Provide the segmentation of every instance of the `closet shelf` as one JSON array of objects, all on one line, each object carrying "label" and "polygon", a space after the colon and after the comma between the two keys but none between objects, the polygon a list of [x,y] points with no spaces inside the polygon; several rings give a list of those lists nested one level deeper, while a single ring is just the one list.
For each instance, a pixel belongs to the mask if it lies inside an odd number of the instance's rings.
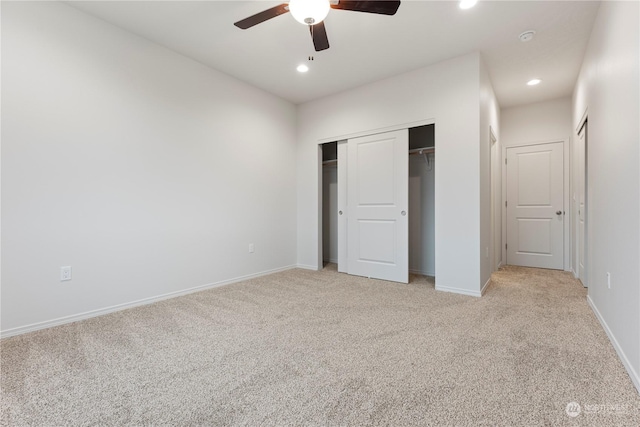
[{"label": "closet shelf", "polygon": [[323,160],[322,165],[325,166],[337,165],[338,161],[337,159],[332,159],[334,160],[330,160],[324,161]]}]

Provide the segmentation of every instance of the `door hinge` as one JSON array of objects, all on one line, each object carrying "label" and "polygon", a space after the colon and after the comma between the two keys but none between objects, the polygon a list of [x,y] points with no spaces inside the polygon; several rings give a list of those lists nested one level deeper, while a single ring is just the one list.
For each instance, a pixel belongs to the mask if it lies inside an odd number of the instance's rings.
[{"label": "door hinge", "polygon": [[508,248],[508,244],[505,244],[505,250],[509,249]]},{"label": "door hinge", "polygon": [[507,158],[505,158],[505,166],[507,163]]},{"label": "door hinge", "polygon": [[507,207],[508,203],[509,202],[505,201],[505,207]]}]

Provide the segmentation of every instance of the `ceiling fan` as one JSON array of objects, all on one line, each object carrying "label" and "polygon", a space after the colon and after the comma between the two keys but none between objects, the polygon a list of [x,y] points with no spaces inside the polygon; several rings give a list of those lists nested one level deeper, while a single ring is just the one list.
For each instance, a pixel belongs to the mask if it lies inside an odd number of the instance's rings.
[{"label": "ceiling fan", "polygon": [[314,43],[315,51],[321,51],[329,48],[329,43],[323,20],[327,15],[330,9],[337,9],[386,15],[394,15],[400,6],[400,1],[372,0],[291,0],[287,3],[284,3],[266,10],[234,23],[239,29],[246,29],[283,14],[290,12],[297,21],[308,26]]}]

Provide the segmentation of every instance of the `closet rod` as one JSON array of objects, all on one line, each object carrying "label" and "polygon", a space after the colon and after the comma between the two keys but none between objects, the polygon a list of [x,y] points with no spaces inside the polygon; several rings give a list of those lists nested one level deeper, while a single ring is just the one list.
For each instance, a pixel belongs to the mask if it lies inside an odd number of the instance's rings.
[{"label": "closet rod", "polygon": [[409,150],[409,155],[419,155],[426,154],[435,153],[435,147],[423,147],[425,148],[420,148]]},{"label": "closet rod", "polygon": [[435,151],[435,147],[424,147],[426,148],[421,148],[409,150],[409,155],[418,155],[422,156],[428,168],[428,170],[432,170],[432,166],[433,158]]}]

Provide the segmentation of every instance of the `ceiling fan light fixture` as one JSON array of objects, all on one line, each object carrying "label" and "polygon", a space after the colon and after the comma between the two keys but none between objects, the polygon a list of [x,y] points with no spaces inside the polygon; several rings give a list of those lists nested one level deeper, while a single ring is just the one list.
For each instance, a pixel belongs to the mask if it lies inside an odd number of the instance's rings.
[{"label": "ceiling fan light fixture", "polygon": [[314,25],[323,21],[326,17],[330,9],[330,5],[329,0],[290,0],[289,5],[289,11],[298,22],[307,25]]},{"label": "ceiling fan light fixture", "polygon": [[459,3],[459,8],[462,9],[469,9],[476,5],[477,1],[478,0],[461,0]]}]

